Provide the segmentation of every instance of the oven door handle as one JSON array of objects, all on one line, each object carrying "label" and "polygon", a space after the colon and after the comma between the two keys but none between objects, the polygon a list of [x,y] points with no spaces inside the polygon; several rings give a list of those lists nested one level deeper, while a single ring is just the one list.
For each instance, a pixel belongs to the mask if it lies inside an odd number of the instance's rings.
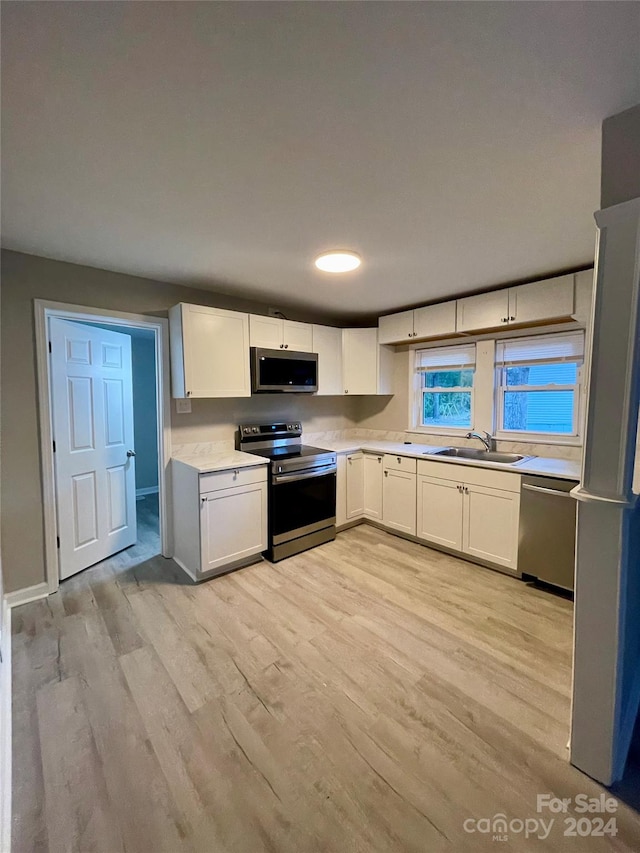
[{"label": "oven door handle", "polygon": [[293,472],[289,474],[282,474],[272,476],[272,484],[278,484],[319,477],[334,473],[336,473],[336,465],[329,465],[306,472]]}]

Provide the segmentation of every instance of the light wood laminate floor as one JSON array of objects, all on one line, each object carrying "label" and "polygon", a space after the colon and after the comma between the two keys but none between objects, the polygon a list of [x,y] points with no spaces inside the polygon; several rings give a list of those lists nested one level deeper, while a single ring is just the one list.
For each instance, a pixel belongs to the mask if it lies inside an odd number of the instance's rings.
[{"label": "light wood laminate floor", "polygon": [[482,849],[599,851],[640,849],[639,815],[620,804],[617,838],[564,838],[561,817],[545,841],[513,833],[507,842],[492,842],[491,836],[465,832],[464,821],[504,813],[509,820],[536,818],[536,794],[551,792],[559,797],[599,794],[602,789],[567,763],[572,603],[516,581],[364,525],[340,534],[336,541],[276,564],[261,563],[195,587],[172,562],[156,557],[139,562],[127,552],[64,583],[56,596],[14,610],[14,853],[74,851],[198,853],[311,853],[472,851]]}]

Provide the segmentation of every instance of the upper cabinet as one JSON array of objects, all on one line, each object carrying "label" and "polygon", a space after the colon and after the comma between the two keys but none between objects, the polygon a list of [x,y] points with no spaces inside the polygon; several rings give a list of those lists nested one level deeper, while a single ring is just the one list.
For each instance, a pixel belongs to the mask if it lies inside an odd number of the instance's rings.
[{"label": "upper cabinet", "polygon": [[[485,293],[385,316],[379,318],[379,344],[415,343],[420,341],[519,325],[536,325],[574,319],[582,322],[584,313],[580,311],[576,294],[576,282],[581,283],[581,273],[560,276],[550,279]],[[583,275],[586,283],[584,290],[588,291],[588,279],[593,273],[588,272]]]},{"label": "upper cabinet", "polygon": [[523,285],[509,289],[509,324],[523,324],[536,323],[570,318],[574,312],[574,275],[570,274],[538,282]]},{"label": "upper cabinet", "polygon": [[373,328],[342,329],[342,360],[343,394],[363,395],[391,394],[392,353],[385,347],[378,345],[378,328]]},{"label": "upper cabinet", "polygon": [[318,353],[318,386],[317,395],[321,396],[332,395],[342,395],[344,391],[342,379],[342,329],[320,325],[313,325],[312,332],[313,352]]},{"label": "upper cabinet", "polygon": [[202,306],[180,303],[169,310],[172,387],[173,398],[184,398],[247,397],[251,395],[249,356],[249,318],[247,314]]},{"label": "upper cabinet", "polygon": [[509,311],[509,290],[497,291],[464,298],[457,301],[457,332],[468,332],[497,327],[508,323]]},{"label": "upper cabinet", "polygon": [[312,325],[268,316],[256,315],[250,315],[250,346],[271,349],[287,349],[302,352],[313,352],[313,342]]},{"label": "upper cabinet", "polygon": [[391,344],[408,343],[422,339],[441,337],[456,333],[456,301],[451,301],[385,316],[379,318],[379,344]]},{"label": "upper cabinet", "polygon": [[457,332],[470,332],[515,325],[530,325],[556,321],[571,318],[574,312],[574,274],[569,274],[546,280],[464,298],[457,301]]}]

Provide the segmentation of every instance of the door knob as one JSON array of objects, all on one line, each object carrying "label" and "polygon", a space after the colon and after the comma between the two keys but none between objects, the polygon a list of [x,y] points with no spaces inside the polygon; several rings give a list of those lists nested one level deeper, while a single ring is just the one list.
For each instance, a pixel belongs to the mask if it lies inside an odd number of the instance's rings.
[{"label": "door knob", "polygon": [[135,457],[136,455],[136,453],[134,451],[130,450],[128,450],[126,454],[128,458]]}]

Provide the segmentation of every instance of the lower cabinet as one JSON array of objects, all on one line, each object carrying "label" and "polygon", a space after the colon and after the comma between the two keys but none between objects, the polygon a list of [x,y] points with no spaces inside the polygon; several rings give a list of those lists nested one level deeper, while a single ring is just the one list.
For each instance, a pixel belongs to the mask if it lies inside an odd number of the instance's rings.
[{"label": "lower cabinet", "polygon": [[186,462],[172,459],[172,476],[174,527],[174,559],[193,580],[201,580],[250,562],[267,549],[267,465],[251,466],[203,474]]},{"label": "lower cabinet", "polygon": [[364,466],[364,490],[363,509],[365,517],[374,519],[381,521],[383,517],[383,456],[380,454],[365,453],[363,462]]},{"label": "lower cabinet", "polygon": [[361,517],[364,512],[364,454],[360,451],[346,455],[346,520],[348,521]]},{"label": "lower cabinet", "polygon": [[520,474],[408,457],[359,451],[338,456],[336,523],[338,527],[361,518],[375,520],[387,529],[416,537],[424,542],[443,547],[516,573],[517,563],[520,491]]},{"label": "lower cabinet", "polygon": [[462,551],[462,513],[461,484],[451,481],[443,480],[420,474],[417,479],[417,537],[456,550]]},{"label": "lower cabinet", "polygon": [[[421,463],[419,467],[417,493],[417,536],[422,540],[443,546],[498,565],[515,573],[517,569],[519,510],[519,475],[475,468],[461,468],[443,472],[443,463]],[[437,467],[435,472],[443,476],[434,477],[426,473],[430,464]],[[460,474],[458,479],[450,478],[456,473]]]},{"label": "lower cabinet", "polygon": [[416,535],[416,460],[406,457],[385,456],[383,464],[384,468],[383,491],[383,524],[388,527],[410,535]]},{"label": "lower cabinet", "polygon": [[463,515],[462,552],[502,566],[515,572],[517,568],[519,510],[520,494],[479,486],[465,485],[463,499]]},{"label": "lower cabinet", "polygon": [[266,509],[267,487],[266,481],[243,486],[201,494],[200,538],[201,552],[200,572],[206,573],[225,568],[231,564],[236,564],[267,549],[267,513]]}]

